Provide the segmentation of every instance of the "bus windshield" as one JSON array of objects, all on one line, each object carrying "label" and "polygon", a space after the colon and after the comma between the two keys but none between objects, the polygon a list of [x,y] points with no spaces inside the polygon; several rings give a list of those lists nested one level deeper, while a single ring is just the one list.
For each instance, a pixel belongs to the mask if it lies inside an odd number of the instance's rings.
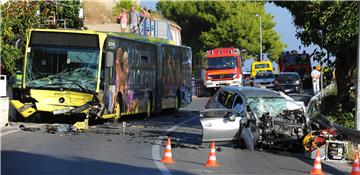
[{"label": "bus windshield", "polygon": [[237,67],[237,61],[236,57],[219,57],[215,58],[208,58],[207,61],[207,69],[233,69]]},{"label": "bus windshield", "polygon": [[99,48],[81,48],[69,47],[47,46],[34,46],[28,48],[26,68],[26,86],[34,88],[55,89],[66,89],[83,92],[95,92],[96,90],[98,70],[98,66]]},{"label": "bus windshield", "polygon": [[255,69],[261,69],[270,68],[270,65],[266,63],[261,63],[259,64],[255,64]]}]

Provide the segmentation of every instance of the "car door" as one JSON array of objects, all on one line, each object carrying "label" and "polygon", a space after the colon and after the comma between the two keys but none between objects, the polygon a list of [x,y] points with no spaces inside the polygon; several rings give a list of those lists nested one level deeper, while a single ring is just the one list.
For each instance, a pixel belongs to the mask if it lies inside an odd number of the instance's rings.
[{"label": "car door", "polygon": [[226,141],[237,140],[239,137],[240,115],[236,114],[233,109],[235,100],[238,95],[231,91],[221,91],[218,97],[218,102],[224,106],[223,108],[215,108],[207,109],[201,113],[201,117],[202,116],[200,120],[203,128],[203,135],[202,142],[221,141]]}]

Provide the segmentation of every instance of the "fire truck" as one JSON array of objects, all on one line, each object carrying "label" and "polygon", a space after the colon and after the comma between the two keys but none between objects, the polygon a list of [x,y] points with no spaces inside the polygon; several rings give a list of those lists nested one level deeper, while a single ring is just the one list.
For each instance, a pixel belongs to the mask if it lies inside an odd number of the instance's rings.
[{"label": "fire truck", "polygon": [[288,51],[283,53],[281,57],[280,56],[278,64],[279,66],[279,72],[297,72],[300,76],[301,79],[305,82],[311,82],[311,62],[309,54],[307,54],[304,50],[302,53],[298,53],[298,52],[294,50],[292,51]]},{"label": "fire truck", "polygon": [[242,67],[242,62],[239,49],[232,47],[227,48],[217,48],[210,50],[208,50],[205,57],[206,61],[205,79],[204,84],[206,88],[207,95],[210,95],[218,89],[219,87],[233,85],[238,86],[242,86],[242,72],[241,65]]}]

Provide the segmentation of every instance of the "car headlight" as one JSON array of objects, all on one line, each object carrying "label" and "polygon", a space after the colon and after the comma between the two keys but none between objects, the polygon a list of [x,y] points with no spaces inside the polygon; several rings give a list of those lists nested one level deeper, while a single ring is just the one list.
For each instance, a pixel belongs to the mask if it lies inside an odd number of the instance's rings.
[{"label": "car headlight", "polygon": [[300,84],[300,80],[296,80],[298,81],[295,81],[295,84]]}]

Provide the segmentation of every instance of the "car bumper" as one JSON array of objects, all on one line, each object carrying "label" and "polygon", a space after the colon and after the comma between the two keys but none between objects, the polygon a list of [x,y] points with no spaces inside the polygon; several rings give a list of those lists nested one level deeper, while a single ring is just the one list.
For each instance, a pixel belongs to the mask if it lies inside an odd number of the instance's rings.
[{"label": "car bumper", "polygon": [[242,86],[242,80],[238,79],[232,79],[234,80],[229,80],[217,81],[209,80],[205,81],[205,84],[206,88],[215,88],[223,86]]}]

